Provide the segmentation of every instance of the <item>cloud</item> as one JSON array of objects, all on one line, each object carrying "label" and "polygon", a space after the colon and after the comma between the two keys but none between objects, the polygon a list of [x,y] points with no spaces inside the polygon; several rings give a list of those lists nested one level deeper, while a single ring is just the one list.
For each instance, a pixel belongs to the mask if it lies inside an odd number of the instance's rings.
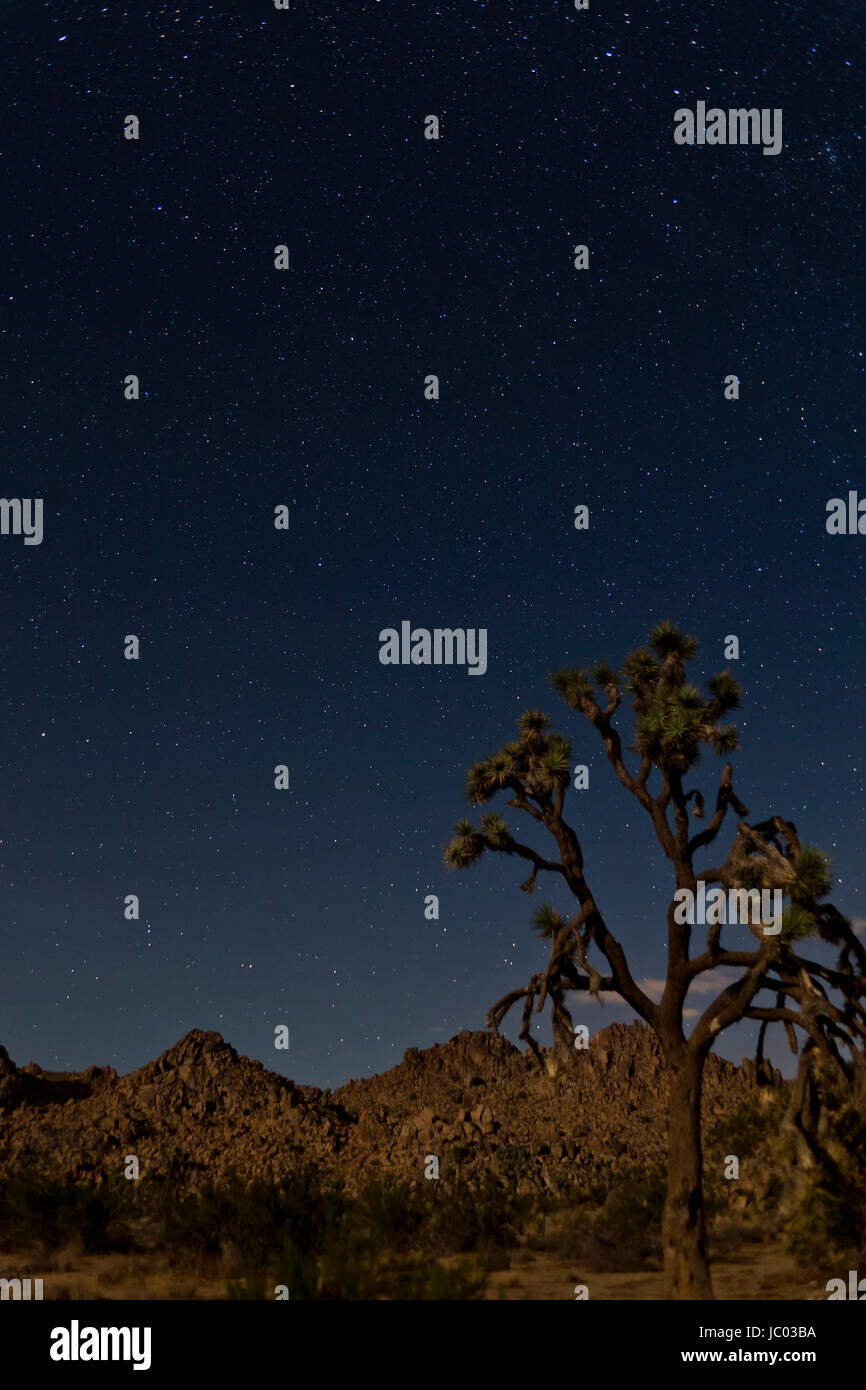
[{"label": "cloud", "polygon": [[712,969],[697,976],[690,986],[690,993],[701,994],[717,993],[739,977],[736,972],[719,969]]},{"label": "cloud", "polygon": [[[718,994],[730,983],[739,978],[738,972],[719,969],[712,969],[699,974],[690,985],[689,995],[699,995]],[[606,1005],[610,1004],[629,1007],[619,994],[602,991],[596,1000],[587,992],[583,992],[578,996],[569,999],[569,1009],[576,1009],[586,1005],[596,1005],[600,1001]],[[660,1001],[666,983],[664,979],[647,977],[639,982],[639,986],[648,997],[656,1003]],[[684,1012],[684,1017],[697,1017],[697,1010],[687,1008]],[[866,930],[866,918],[862,925]]]},{"label": "cloud", "polygon": [[852,919],[852,929],[855,935],[859,937],[863,935],[866,930],[866,918],[858,917]]},{"label": "cloud", "polygon": [[640,988],[655,1002],[659,1002],[665,986],[665,981],[662,979],[645,978],[640,984]]},{"label": "cloud", "polygon": [[[689,992],[697,995],[712,994],[718,993],[739,976],[736,972],[719,969],[712,969],[699,974],[690,985]],[[656,1003],[660,1000],[666,982],[662,979],[646,978],[641,983],[641,987]]]}]

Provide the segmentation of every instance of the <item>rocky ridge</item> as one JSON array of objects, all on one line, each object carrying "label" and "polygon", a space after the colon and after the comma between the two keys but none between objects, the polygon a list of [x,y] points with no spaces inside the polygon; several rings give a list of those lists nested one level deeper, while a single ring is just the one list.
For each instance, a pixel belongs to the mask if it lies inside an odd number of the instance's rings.
[{"label": "rocky ridge", "polygon": [[[81,1073],[51,1073],[32,1063],[19,1069],[0,1046],[0,1175],[32,1170],[94,1182],[122,1172],[125,1155],[138,1156],[141,1176],[171,1174],[190,1189],[236,1172],[248,1178],[277,1179],[303,1162],[315,1163],[325,1177],[355,1189],[376,1176],[421,1179],[427,1153],[439,1157],[441,1172],[512,1171],[526,1188],[543,1189],[580,1180],[598,1162],[616,1171],[666,1161],[666,1098],[662,1059],[656,1037],[645,1025],[614,1023],[596,1033],[567,1076],[550,1076],[531,1056],[489,1032],[461,1032],[446,1043],[407,1051],[401,1063],[378,1076],[349,1082],[332,1092],[299,1084],[238,1053],[217,1033],[193,1030],[155,1060],[122,1077],[109,1067],[90,1067]],[[711,1055],[705,1072],[704,1121],[714,1123],[761,1090],[754,1062],[737,1065]],[[766,1079],[774,1088],[784,1084],[777,1072]]]}]

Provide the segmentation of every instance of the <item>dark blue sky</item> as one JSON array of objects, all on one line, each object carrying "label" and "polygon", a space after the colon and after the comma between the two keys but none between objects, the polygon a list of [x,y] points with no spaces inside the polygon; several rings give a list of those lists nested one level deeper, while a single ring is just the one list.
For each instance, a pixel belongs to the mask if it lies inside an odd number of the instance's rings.
[{"label": "dark blue sky", "polygon": [[[394,1065],[404,1052],[483,1025],[488,1006],[545,962],[528,920],[549,886],[533,901],[519,891],[526,865],[494,857],[461,875],[441,866],[470,763],[511,737],[521,709],[542,706],[590,767],[590,790],[568,797],[594,894],[639,978],[662,976],[669,874],[644,816],[615,780],[587,726],[548,686],[552,669],[623,656],[663,617],[701,638],[700,674],[723,668],[723,637],[741,638],[738,791],[756,820],[777,812],[833,855],[839,909],[863,920],[863,536],[827,536],[826,500],[866,486],[862,464],[863,252],[858,201],[864,98],[852,61],[864,34],[859,6],[731,3],[651,5],[532,3],[293,6],[6,4],[2,26],[4,249],[0,312],[3,496],[45,498],[43,544],[0,535],[4,649],[1,1041],[20,1064],[137,1067],[193,1027],[217,1029],[239,1049],[303,1081],[329,1086]],[[784,149],[676,147],[673,112],[696,103],[783,109]],[[378,633],[407,619],[417,626],[487,628],[489,669],[381,666]],[[630,1011],[586,1005],[574,1015],[594,1028]],[[725,1034],[719,1050],[741,1058],[752,1034]],[[719,769],[707,758],[701,783],[710,806]],[[124,921],[124,894],[140,895],[141,921]],[[141,660],[123,660],[125,634],[141,637]],[[425,894],[440,894],[440,921],[424,920]],[[272,528],[277,503],[291,507],[288,534]],[[140,376],[142,399],[123,400],[126,374]],[[275,764],[289,765],[290,791],[273,790]],[[423,400],[426,374],[440,376],[441,400]],[[590,246],[590,270],[573,269],[575,244]],[[290,1027],[290,1052],[272,1049],[278,1023]],[[140,140],[122,139],[126,114],[139,115]],[[274,246],[285,243],[293,269],[274,270]],[[422,138],[428,113],[442,122],[439,142]],[[590,506],[590,530],[573,529],[577,504]],[[723,399],[727,374],[740,377],[740,400]]]}]

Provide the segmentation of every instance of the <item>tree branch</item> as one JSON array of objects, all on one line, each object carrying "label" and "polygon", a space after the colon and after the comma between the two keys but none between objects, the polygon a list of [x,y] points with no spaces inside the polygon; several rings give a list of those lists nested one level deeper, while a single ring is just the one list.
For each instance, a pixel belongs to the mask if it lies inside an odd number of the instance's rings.
[{"label": "tree branch", "polygon": [[744,818],[749,814],[748,809],[736,796],[733,790],[733,768],[731,764],[726,764],[722,772],[713,816],[704,829],[691,838],[687,848],[687,855],[690,860],[698,850],[714,841],[722,827],[729,805],[733,806],[739,816]]}]

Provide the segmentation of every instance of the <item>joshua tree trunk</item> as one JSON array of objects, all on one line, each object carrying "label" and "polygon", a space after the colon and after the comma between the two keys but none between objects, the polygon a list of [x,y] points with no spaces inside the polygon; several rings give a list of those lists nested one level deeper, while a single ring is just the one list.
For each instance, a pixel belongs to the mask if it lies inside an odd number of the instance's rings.
[{"label": "joshua tree trunk", "polygon": [[575,1067],[574,1030],[571,1017],[564,1006],[560,992],[554,992],[552,996],[553,1013],[552,1020],[554,1069],[555,1074],[566,1074]]},{"label": "joshua tree trunk", "polygon": [[707,1257],[702,1175],[701,1116],[701,1095],[704,1057],[683,1049],[676,1057],[668,1060],[669,1091],[669,1136],[668,1185],[662,1231],[666,1298],[699,1300],[714,1298]]}]

